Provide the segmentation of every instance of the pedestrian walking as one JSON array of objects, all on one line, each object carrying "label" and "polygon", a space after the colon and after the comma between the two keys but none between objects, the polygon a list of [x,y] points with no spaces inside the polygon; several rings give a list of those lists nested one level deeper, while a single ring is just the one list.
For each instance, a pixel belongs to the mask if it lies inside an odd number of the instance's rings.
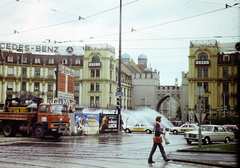
[{"label": "pedestrian walking", "polygon": [[152,157],[156,150],[157,146],[159,147],[161,153],[163,158],[165,161],[166,162],[170,161],[172,159],[167,158],[163,147],[162,144],[162,139],[161,134],[164,134],[165,136],[165,132],[162,132],[161,129],[160,124],[161,120],[161,116],[157,116],[156,119],[156,123],[154,125],[154,140],[153,144],[152,149],[149,156],[148,161],[149,164],[155,163],[152,159]]}]

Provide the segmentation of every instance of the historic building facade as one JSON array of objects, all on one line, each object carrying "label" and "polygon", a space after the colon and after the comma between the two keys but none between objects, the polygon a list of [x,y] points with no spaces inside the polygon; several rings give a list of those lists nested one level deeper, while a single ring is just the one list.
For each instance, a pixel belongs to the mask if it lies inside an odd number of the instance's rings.
[{"label": "historic building facade", "polygon": [[[210,107],[211,109],[211,115],[221,114],[219,110],[221,106],[226,106],[227,109],[222,112],[222,114],[236,114],[239,109],[239,79],[240,69],[239,71],[240,58],[239,49],[235,48],[236,43],[221,44],[215,40],[197,41],[191,41],[189,49],[189,72],[188,76],[189,86],[189,94],[188,98],[189,104],[189,111],[192,111],[194,117],[196,112],[196,106],[197,98],[194,92],[195,88],[199,86],[203,87],[205,91],[204,95],[205,101],[205,105],[206,113],[210,116]],[[232,111],[230,108],[231,104],[234,108]],[[205,119],[210,119],[209,116]]]},{"label": "historic building facade", "polygon": [[[74,98],[78,105],[91,108],[106,108],[111,105],[116,105],[116,96],[115,94],[118,83],[118,60],[115,59],[115,48],[107,44],[88,44],[90,45],[85,45],[83,53],[78,55],[72,54],[61,55],[59,54],[38,54],[15,52],[2,50],[0,60],[0,104],[4,103],[5,98],[12,98],[19,97],[22,95],[27,95],[32,94],[43,98],[45,102],[52,102],[55,96],[56,84],[56,78],[55,74],[57,62],[69,67],[75,70],[74,89]],[[131,72],[122,62],[121,82],[122,90],[123,94],[122,99],[122,107],[130,109],[132,108],[132,93]],[[20,93],[21,89],[21,68],[22,70],[22,93]],[[23,61],[21,65],[21,60]]]}]

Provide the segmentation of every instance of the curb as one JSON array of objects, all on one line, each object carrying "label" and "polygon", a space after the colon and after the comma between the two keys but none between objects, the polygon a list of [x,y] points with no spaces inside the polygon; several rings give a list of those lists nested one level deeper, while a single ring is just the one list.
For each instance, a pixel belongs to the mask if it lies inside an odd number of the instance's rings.
[{"label": "curb", "polygon": [[184,149],[178,149],[177,152],[193,152],[208,153],[217,153],[232,154],[238,154],[238,152],[232,151],[218,151],[204,150],[198,150]]},{"label": "curb", "polygon": [[[204,165],[213,166],[221,167],[228,168],[237,168],[237,166],[233,166],[229,165],[220,164],[217,162],[213,163],[209,162],[206,162],[194,160],[179,159],[172,159],[172,161],[182,162],[191,163]],[[229,163],[231,163],[230,161]]]}]

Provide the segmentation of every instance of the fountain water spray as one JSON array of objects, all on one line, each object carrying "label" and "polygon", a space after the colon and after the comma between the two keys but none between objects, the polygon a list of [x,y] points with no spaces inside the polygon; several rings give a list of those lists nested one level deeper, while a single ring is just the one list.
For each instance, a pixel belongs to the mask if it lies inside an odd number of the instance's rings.
[{"label": "fountain water spray", "polygon": [[[136,124],[138,122],[142,122],[147,123],[151,125],[154,125],[156,117],[159,116],[163,117],[162,118],[162,120],[160,124],[161,126],[161,128],[169,128],[173,127],[173,124],[163,115],[156,111],[149,108],[142,108],[144,109],[134,110],[126,110],[122,109],[122,119],[124,123],[124,126],[126,126],[126,121],[128,126],[132,126]],[[114,114],[115,111],[113,110],[98,110],[92,111],[88,109],[84,109],[83,112],[83,113],[87,113],[91,112],[96,113],[102,113],[102,112],[106,114]],[[125,120],[128,118],[129,116],[129,120]]]}]

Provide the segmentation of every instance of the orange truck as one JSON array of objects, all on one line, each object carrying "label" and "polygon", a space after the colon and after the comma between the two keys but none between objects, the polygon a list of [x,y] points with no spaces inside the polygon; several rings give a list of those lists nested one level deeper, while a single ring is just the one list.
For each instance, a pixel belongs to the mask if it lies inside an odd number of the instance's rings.
[{"label": "orange truck", "polygon": [[0,112],[0,116],[2,131],[5,137],[13,137],[18,133],[19,133],[23,136],[30,136],[34,133],[37,138],[44,138],[45,135],[52,135],[56,138],[60,137],[68,128],[68,109],[67,105],[63,104],[53,103],[40,103],[37,107],[37,112],[26,112],[10,111]]}]

